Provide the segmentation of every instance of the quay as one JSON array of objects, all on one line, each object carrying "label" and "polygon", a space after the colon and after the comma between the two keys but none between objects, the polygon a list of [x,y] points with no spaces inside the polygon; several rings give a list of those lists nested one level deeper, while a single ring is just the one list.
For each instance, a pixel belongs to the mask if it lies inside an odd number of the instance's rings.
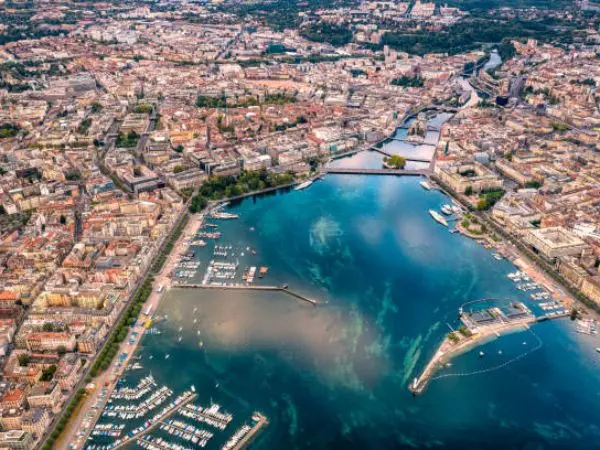
[{"label": "quay", "polygon": [[143,436],[155,428],[160,425],[160,423],[174,414],[180,409],[188,403],[194,400],[198,395],[194,393],[189,393],[180,403],[169,409],[159,418],[156,421],[146,428],[137,433],[126,438],[113,447],[114,450],[121,448]]},{"label": "quay", "polygon": [[397,169],[370,169],[348,168],[327,167],[323,169],[323,173],[336,174],[344,174],[367,175],[383,175],[406,176],[429,176],[432,172],[428,169],[417,169],[413,170]]},{"label": "quay", "polygon": [[480,343],[493,336],[499,337],[502,333],[513,331],[522,328],[527,328],[534,323],[567,317],[570,313],[566,312],[564,313],[553,313],[536,316],[530,315],[525,318],[508,322],[502,322],[481,327],[479,332],[469,337],[463,337],[460,341],[455,343],[447,335],[444,339],[432,357],[419,376],[414,379],[408,388],[414,395],[421,395],[438,368],[449,361],[452,357],[465,350]]},{"label": "quay", "polygon": [[291,290],[286,286],[258,285],[224,285],[212,284],[190,283],[178,283],[171,286],[174,288],[192,288],[205,289],[228,290],[245,290],[270,291],[283,292],[291,296],[316,306],[318,303],[316,300],[312,299]]},{"label": "quay", "polygon": [[257,412],[253,413],[258,419],[257,423],[253,427],[231,450],[241,450],[250,443],[265,426],[269,423],[267,418],[261,414]]}]

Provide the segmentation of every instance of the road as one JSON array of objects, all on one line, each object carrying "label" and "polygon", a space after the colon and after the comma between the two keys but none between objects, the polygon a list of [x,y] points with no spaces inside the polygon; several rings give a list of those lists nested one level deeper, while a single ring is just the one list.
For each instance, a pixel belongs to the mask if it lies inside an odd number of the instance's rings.
[{"label": "road", "polygon": [[[116,382],[121,376],[134,353],[145,332],[142,320],[138,320],[135,326],[131,328],[126,338],[121,344],[117,356],[126,353],[128,357],[120,363],[116,357],[108,369],[96,377],[94,381],[96,388],[85,400],[77,416],[72,418],[69,429],[65,430],[63,438],[56,448],[60,450],[79,449],[83,447],[91,431],[99,417],[107,401],[115,387]],[[192,216],[159,274],[155,276],[154,289],[142,308],[142,312],[151,308],[151,314],[155,313],[162,298],[171,286],[171,275],[179,260],[180,255],[187,251],[187,241],[196,234],[204,219],[202,215]],[[137,335],[133,344],[129,343],[134,331]],[[163,286],[162,292],[157,292],[156,287]]]}]

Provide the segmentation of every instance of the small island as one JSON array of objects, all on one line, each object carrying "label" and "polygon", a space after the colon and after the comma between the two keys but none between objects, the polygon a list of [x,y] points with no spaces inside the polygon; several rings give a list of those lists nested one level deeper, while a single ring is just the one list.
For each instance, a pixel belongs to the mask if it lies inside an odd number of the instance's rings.
[{"label": "small island", "polygon": [[397,155],[390,155],[392,156],[388,156],[384,157],[383,162],[384,167],[390,169],[404,169],[404,168],[406,164],[406,160],[404,157]]}]

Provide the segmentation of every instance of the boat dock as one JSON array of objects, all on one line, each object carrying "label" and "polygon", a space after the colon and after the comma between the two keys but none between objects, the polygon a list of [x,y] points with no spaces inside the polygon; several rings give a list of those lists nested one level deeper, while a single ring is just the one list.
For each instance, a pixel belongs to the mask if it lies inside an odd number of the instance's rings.
[{"label": "boat dock", "polygon": [[268,425],[268,419],[260,413],[256,412],[255,415],[258,419],[257,423],[253,426],[251,430],[231,449],[233,450],[240,450],[249,445],[252,441],[264,427]]},{"label": "boat dock", "polygon": [[291,290],[286,286],[258,285],[224,285],[212,284],[190,283],[178,283],[173,285],[174,288],[191,288],[206,289],[229,290],[246,290],[269,291],[276,291],[283,292],[298,299],[309,303],[315,306],[319,303],[315,300],[307,297]]},{"label": "boat dock", "polygon": [[184,406],[195,399],[198,395],[194,393],[188,393],[179,403],[166,411],[163,415],[158,418],[151,424],[146,428],[132,435],[125,438],[120,442],[112,448],[116,450],[124,447],[130,443],[135,441],[143,436],[157,427],[166,419],[177,412]]}]

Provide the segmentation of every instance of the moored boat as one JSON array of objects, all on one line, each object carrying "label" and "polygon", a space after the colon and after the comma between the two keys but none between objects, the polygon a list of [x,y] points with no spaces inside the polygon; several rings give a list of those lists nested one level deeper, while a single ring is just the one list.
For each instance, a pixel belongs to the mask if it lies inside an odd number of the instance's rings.
[{"label": "moored boat", "polygon": [[309,180],[302,183],[301,183],[294,188],[294,190],[298,191],[301,190],[308,188],[314,182],[311,180]]},{"label": "moored boat", "polygon": [[430,215],[439,223],[445,226],[448,226],[448,223],[445,218],[436,211],[430,209],[429,212]]}]

